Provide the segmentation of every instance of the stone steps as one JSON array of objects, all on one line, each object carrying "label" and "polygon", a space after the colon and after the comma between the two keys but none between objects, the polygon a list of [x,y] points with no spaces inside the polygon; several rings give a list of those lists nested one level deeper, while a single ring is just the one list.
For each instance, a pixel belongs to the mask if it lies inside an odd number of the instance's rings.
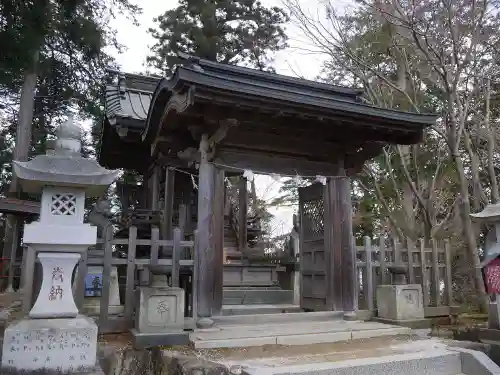
[{"label": "stone steps", "polygon": [[305,322],[329,322],[343,319],[344,312],[340,311],[324,311],[320,312],[295,312],[275,314],[236,315],[211,317],[217,326],[230,325],[241,325],[264,324],[284,323]]},{"label": "stone steps", "polygon": [[249,305],[222,305],[222,313],[224,316],[239,315],[266,314],[277,314],[286,313],[301,312],[300,306],[292,304],[253,304]]},{"label": "stone steps", "polygon": [[333,321],[272,323],[268,324],[234,324],[220,325],[210,329],[196,331],[190,334],[190,340],[195,348],[217,348],[244,347],[268,345],[307,345],[321,343],[328,343],[375,337],[409,334],[412,329],[379,323],[363,322],[348,322],[340,320]]},{"label": "stone steps", "polygon": [[223,305],[239,305],[244,304],[244,305],[267,304],[293,304],[293,291],[280,289],[279,287],[274,287],[258,287],[224,288],[223,293]]}]

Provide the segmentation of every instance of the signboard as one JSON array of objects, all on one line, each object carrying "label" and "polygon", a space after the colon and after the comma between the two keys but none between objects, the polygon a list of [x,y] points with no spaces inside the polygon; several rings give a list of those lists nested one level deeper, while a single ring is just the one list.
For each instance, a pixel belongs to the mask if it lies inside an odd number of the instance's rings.
[{"label": "signboard", "polygon": [[484,270],[485,276],[485,281],[487,289],[487,293],[494,294],[500,294],[500,257],[488,263]]},{"label": "signboard", "polygon": [[100,297],[102,294],[102,271],[103,273],[102,267],[89,266],[87,274],[85,278],[85,292],[84,297]]}]

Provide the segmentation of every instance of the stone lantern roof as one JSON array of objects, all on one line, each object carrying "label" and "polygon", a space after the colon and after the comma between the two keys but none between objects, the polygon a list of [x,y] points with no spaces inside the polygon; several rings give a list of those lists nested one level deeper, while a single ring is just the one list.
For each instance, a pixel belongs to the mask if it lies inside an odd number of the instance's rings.
[{"label": "stone lantern roof", "polygon": [[495,204],[488,204],[480,213],[470,214],[471,218],[475,221],[490,224],[495,226],[488,233],[486,239],[485,249],[485,253],[482,261],[480,266],[485,267],[492,261],[500,257],[500,203]]},{"label": "stone lantern roof", "polygon": [[59,126],[56,132],[57,138],[54,143],[54,150],[48,150],[46,155],[39,155],[27,162],[14,161],[13,166],[15,175],[19,178],[23,191],[30,193],[40,193],[45,186],[63,186],[84,189],[87,196],[99,196],[105,192],[110,184],[116,180],[120,172],[115,170],[109,170],[102,167],[94,160],[83,158],[81,154],[81,136],[82,132],[80,126],[75,123],[71,114],[67,121]]},{"label": "stone lantern roof", "polygon": [[480,212],[474,214],[470,214],[471,217],[474,221],[490,223],[499,223],[500,221],[500,203],[496,203],[498,204],[489,204]]}]

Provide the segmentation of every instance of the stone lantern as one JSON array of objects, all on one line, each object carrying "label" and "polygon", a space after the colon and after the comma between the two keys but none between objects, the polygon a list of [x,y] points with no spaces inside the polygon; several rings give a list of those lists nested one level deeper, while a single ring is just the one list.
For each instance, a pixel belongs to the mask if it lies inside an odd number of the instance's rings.
[{"label": "stone lantern", "polygon": [[485,246],[485,255],[481,264],[485,281],[486,291],[491,295],[496,295],[496,305],[489,303],[489,327],[499,329],[500,313],[500,231],[500,204],[489,204],[481,212],[470,215],[473,220],[480,223],[489,224],[493,227],[487,234]]},{"label": "stone lantern", "polygon": [[16,322],[6,328],[3,346],[2,367],[17,371],[42,370],[59,371],[64,373],[93,371],[96,363],[97,341],[97,327],[93,320],[80,315],[75,303],[72,290],[72,278],[74,269],[83,252],[87,251],[88,247],[96,244],[97,236],[96,228],[83,222],[85,196],[101,196],[117,177],[119,172],[107,170],[98,165],[96,161],[83,158],[81,154],[81,129],[74,122],[71,116],[67,121],[58,128],[54,149],[27,162],[14,161],[13,169],[24,192],[41,193],[41,208],[39,221],[25,225],[23,243],[35,250],[43,270],[43,279],[38,297],[27,319]]}]

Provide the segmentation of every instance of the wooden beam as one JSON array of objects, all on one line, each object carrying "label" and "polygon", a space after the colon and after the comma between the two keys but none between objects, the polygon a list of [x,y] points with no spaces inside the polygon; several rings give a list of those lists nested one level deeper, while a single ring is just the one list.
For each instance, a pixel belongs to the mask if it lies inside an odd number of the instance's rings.
[{"label": "wooden beam", "polygon": [[259,172],[270,173],[293,175],[314,176],[318,175],[329,176],[336,176],[337,168],[336,164],[338,159],[332,159],[331,162],[322,162],[309,160],[305,157],[295,157],[280,156],[262,152],[243,150],[220,145],[215,154],[214,161],[215,163],[225,167],[227,171],[231,171],[231,167],[239,170],[248,169]]},{"label": "wooden beam", "polygon": [[211,317],[212,312],[214,293],[214,262],[215,260],[212,241],[214,225],[213,219],[214,183],[214,166],[208,160],[208,155],[209,148],[208,139],[208,135],[204,134],[200,143],[200,155],[201,157],[199,171],[198,204],[197,244],[196,253],[196,261],[195,268],[198,274],[197,281],[197,295],[198,323],[200,327],[209,324],[210,319],[203,319]]},{"label": "wooden beam", "polygon": [[214,286],[213,315],[222,315],[223,291],[223,285],[224,237],[224,199],[225,191],[224,170],[220,168],[215,168],[215,188],[213,205],[214,235],[213,233],[214,255]]},{"label": "wooden beam", "polygon": [[220,143],[224,145],[240,148],[265,151],[300,156],[300,155],[310,157],[313,155],[328,158],[335,158],[346,153],[353,152],[362,147],[363,143],[358,140],[332,142],[320,138],[314,139],[309,139],[288,134],[274,134],[262,131],[254,131],[243,129],[236,129],[238,130],[228,136]]},{"label": "wooden beam", "polygon": [[238,215],[239,213],[238,224],[239,224],[238,229],[238,246],[241,253],[245,253],[247,246],[247,225],[248,201],[247,178],[241,176],[238,182],[238,202],[239,208]]}]

